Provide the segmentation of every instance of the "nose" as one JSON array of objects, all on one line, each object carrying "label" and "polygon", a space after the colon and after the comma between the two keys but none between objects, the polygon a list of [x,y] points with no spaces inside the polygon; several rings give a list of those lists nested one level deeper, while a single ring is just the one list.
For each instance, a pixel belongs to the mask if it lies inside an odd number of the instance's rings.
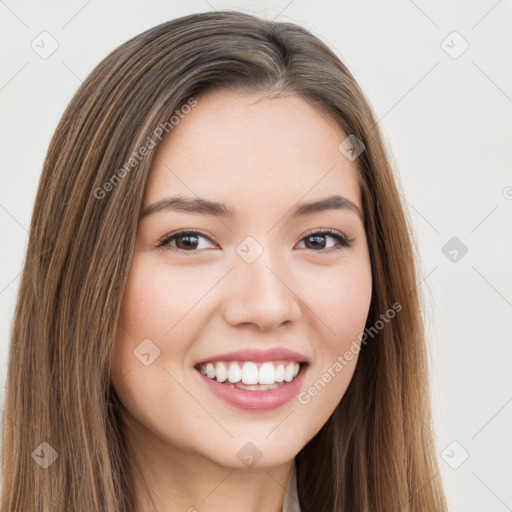
[{"label": "nose", "polygon": [[230,278],[226,286],[226,297],[223,308],[225,321],[234,326],[245,324],[250,324],[258,326],[260,330],[266,331],[275,329],[282,325],[295,323],[301,316],[300,300],[297,294],[298,290],[294,290],[289,271],[284,270],[285,266],[269,257],[269,251],[264,251],[254,262],[248,263],[241,258],[237,257],[234,264],[234,268],[229,274]]}]

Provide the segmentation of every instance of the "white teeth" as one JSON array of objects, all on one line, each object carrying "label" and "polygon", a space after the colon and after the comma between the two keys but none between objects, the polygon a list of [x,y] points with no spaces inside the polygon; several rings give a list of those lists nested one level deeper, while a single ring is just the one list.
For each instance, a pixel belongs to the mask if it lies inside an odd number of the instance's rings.
[{"label": "white teeth", "polygon": [[238,382],[241,380],[242,376],[242,371],[240,367],[235,363],[231,363],[229,367],[228,374],[228,378],[229,382],[234,383]]},{"label": "white teeth", "polygon": [[275,377],[275,370],[273,364],[269,362],[266,362],[260,367],[259,372],[259,377],[258,379],[260,384],[274,384],[276,380]]},{"label": "white teeth", "polygon": [[215,375],[218,382],[223,382],[227,380],[228,378],[228,371],[226,367],[223,362],[218,362],[217,364],[216,362]]},{"label": "white teeth", "polygon": [[242,383],[249,385],[253,385],[258,384],[258,377],[259,373],[256,364],[252,362],[245,362],[242,369]]},{"label": "white teeth", "polygon": [[284,366],[283,364],[279,364],[276,369],[275,376],[276,383],[277,382],[283,382],[285,374]]},{"label": "white teeth", "polygon": [[259,370],[256,363],[248,361],[243,363],[218,361],[218,362],[204,364],[200,365],[199,370],[201,373],[211,379],[216,379],[219,383],[234,384],[238,383],[245,389],[271,389],[284,381],[290,383],[299,372],[300,367],[299,363],[291,361],[286,364],[281,363],[265,362],[260,365]]},{"label": "white teeth", "polygon": [[216,374],[216,372],[214,366],[210,363],[208,363],[206,369],[206,375],[210,378],[214,378]]},{"label": "white teeth", "polygon": [[286,382],[290,382],[293,380],[294,374],[293,376],[294,370],[294,364],[295,363],[291,362],[286,366],[285,373],[285,380]]}]

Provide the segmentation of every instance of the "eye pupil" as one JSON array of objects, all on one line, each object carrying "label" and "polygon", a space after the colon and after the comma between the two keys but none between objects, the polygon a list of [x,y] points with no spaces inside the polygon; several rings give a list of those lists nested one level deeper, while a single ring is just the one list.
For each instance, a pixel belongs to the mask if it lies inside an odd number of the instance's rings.
[{"label": "eye pupil", "polygon": [[[187,234],[185,235],[178,235],[176,238],[176,244],[179,248],[195,248],[195,244],[196,246],[198,242],[198,237],[193,235]],[[184,242],[184,247],[179,247],[181,245],[177,242],[180,240],[191,240],[189,239],[194,239],[193,243],[189,241],[188,242]]]},{"label": "eye pupil", "polygon": [[[326,245],[324,244],[318,242],[320,238],[321,239],[324,239],[324,243],[325,241],[325,235],[311,235],[307,237],[306,236],[306,240],[314,240],[313,244],[313,248],[318,248],[320,244],[320,246]],[[306,246],[308,245],[306,241]]]}]

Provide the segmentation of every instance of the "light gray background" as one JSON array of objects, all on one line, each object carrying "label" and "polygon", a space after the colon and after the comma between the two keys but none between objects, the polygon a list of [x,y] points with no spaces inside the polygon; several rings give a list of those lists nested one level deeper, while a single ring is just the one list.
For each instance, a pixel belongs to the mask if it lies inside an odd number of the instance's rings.
[{"label": "light gray background", "polygon": [[[443,476],[452,512],[512,511],[512,380],[509,375],[511,367],[512,259],[512,143],[511,2],[504,0],[434,2],[405,0],[349,2],[290,0],[260,2],[238,1],[119,1],[77,0],[56,2],[0,0],[0,139],[1,169],[0,206],[1,237],[0,296],[0,380],[5,383],[9,333],[34,198],[44,156],[56,124],[81,81],[115,47],[142,31],[167,20],[191,13],[226,7],[304,25],[332,47],[357,78],[374,109],[392,154],[422,255],[421,268],[428,303],[427,320],[432,368],[435,433]],[[45,60],[31,48],[32,41],[42,46],[39,35],[46,30],[58,43],[58,49]],[[458,251],[455,263],[441,249],[455,236],[469,249],[465,255]],[[465,41],[470,45],[460,56]]]}]

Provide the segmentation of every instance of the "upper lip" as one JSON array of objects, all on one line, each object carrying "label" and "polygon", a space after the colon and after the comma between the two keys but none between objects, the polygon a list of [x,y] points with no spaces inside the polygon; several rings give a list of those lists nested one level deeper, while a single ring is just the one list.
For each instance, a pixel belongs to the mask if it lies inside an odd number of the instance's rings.
[{"label": "upper lip", "polygon": [[264,350],[260,349],[249,349],[233,351],[215,355],[201,360],[197,364],[219,361],[242,361],[263,362],[283,359],[287,359],[298,362],[307,362],[308,358],[299,352],[283,347],[276,347]]}]

